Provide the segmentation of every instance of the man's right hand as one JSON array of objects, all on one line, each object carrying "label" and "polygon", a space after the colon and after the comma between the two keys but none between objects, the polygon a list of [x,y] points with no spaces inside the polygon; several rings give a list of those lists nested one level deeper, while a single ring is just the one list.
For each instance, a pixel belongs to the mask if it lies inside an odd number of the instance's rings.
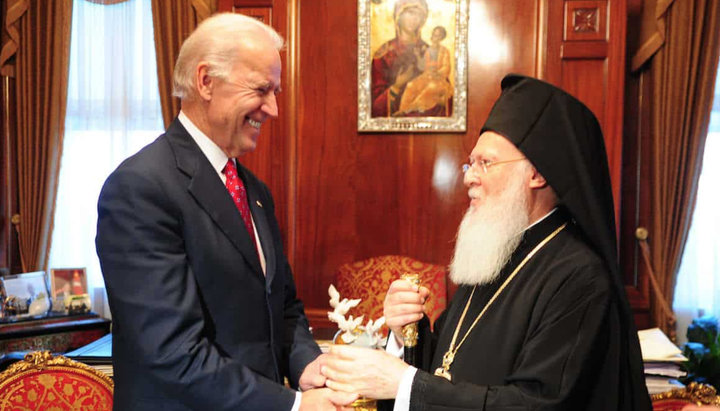
[{"label": "man's right hand", "polygon": [[424,311],[424,305],[429,295],[429,290],[425,287],[415,285],[406,280],[401,279],[393,282],[389,288],[384,301],[384,313],[386,324],[402,345],[402,327],[408,324],[419,321],[423,317]]},{"label": "man's right hand", "polygon": [[358,398],[358,393],[351,393],[334,391],[328,388],[318,388],[302,392],[302,396],[299,408],[300,411],[319,410],[321,411],[326,410],[330,411],[343,410],[351,410],[351,407],[346,407]]}]

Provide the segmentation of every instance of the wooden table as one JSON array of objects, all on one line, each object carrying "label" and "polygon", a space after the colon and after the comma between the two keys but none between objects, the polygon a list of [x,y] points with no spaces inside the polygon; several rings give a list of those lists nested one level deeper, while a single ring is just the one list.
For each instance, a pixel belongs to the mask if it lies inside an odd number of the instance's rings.
[{"label": "wooden table", "polygon": [[83,346],[102,337],[110,331],[110,320],[104,319],[93,313],[78,315],[72,315],[50,316],[39,318],[0,323],[0,355],[14,351],[24,351],[47,350],[56,353],[63,353]]}]

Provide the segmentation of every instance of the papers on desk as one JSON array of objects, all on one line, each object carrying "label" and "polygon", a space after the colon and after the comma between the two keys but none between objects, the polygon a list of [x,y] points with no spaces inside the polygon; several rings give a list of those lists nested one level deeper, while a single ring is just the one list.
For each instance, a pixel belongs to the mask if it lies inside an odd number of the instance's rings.
[{"label": "papers on desk", "polygon": [[108,334],[103,337],[93,342],[74,351],[66,353],[65,356],[88,365],[106,374],[111,377],[114,375],[112,363],[112,334]]},{"label": "papers on desk", "polygon": [[646,376],[646,384],[649,394],[657,394],[673,390],[674,389],[681,389],[685,386],[677,380],[659,376]]},{"label": "papers on desk", "polygon": [[644,330],[638,331],[644,365],[647,387],[650,394],[660,393],[683,387],[683,385],[675,379],[686,376],[686,372],[681,369],[681,363],[688,360],[682,355],[682,351],[670,341],[668,337],[658,328]]},{"label": "papers on desk", "polygon": [[637,331],[640,342],[643,360],[645,362],[651,361],[660,362],[683,362],[689,360],[682,355],[682,351],[670,341],[668,337],[658,328]]}]

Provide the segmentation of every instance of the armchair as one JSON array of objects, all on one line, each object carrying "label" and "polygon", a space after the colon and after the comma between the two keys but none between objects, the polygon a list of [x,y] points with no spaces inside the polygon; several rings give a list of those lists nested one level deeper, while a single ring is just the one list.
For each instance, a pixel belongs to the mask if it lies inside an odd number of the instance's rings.
[{"label": "armchair", "polygon": [[370,319],[375,320],[383,315],[383,303],[388,288],[391,283],[405,273],[416,273],[420,275],[421,284],[430,290],[430,296],[426,304],[426,312],[432,324],[447,305],[447,269],[443,266],[422,262],[409,257],[396,255],[384,255],[341,265],[335,273],[334,284],[342,297],[363,299],[361,303],[352,312],[354,318],[365,314],[365,320]]},{"label": "armchair", "polygon": [[691,404],[700,406],[703,405],[716,406],[720,407],[720,396],[718,396],[714,387],[708,385],[692,382],[683,389],[677,389],[657,394],[652,394],[651,398],[654,411],[679,411]]},{"label": "armchair", "polygon": [[112,411],[113,381],[106,375],[84,364],[69,359],[60,355],[54,356],[47,351],[38,351],[27,354],[23,360],[15,363],[0,374],[0,410],[47,410]]}]

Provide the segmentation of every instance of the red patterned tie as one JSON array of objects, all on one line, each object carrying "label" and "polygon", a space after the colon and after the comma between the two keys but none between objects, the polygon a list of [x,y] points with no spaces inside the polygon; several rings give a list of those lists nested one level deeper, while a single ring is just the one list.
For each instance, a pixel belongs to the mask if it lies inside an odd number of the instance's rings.
[{"label": "red patterned tie", "polygon": [[228,159],[226,166],[222,170],[226,177],[226,186],[236,206],[242,217],[253,244],[257,251],[257,247],[251,215],[249,208],[245,186],[240,178],[239,178],[235,164],[232,159]]}]

